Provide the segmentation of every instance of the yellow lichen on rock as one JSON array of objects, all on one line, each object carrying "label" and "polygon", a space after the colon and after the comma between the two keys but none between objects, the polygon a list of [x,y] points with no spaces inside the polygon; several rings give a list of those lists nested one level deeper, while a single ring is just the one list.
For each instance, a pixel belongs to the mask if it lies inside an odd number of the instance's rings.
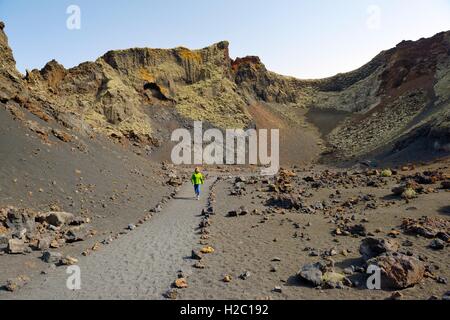
[{"label": "yellow lichen on rock", "polygon": [[183,47],[178,47],[176,50],[180,57],[186,60],[193,60],[198,63],[201,63],[202,61],[202,57],[200,53],[196,51],[193,51],[187,48]]},{"label": "yellow lichen on rock", "polygon": [[155,83],[156,81],[154,77],[148,70],[144,68],[140,68],[138,71],[139,77],[143,80],[150,83]]}]

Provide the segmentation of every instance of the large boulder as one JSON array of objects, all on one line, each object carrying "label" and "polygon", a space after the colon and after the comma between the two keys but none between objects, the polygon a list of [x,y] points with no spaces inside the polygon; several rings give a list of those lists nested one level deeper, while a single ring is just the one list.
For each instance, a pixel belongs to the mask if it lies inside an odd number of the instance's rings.
[{"label": "large boulder", "polygon": [[315,286],[319,286],[322,285],[323,281],[323,277],[325,270],[325,265],[319,262],[312,264],[308,264],[302,267],[302,269],[298,272],[298,276],[302,279],[305,280]]},{"label": "large boulder", "polygon": [[298,195],[288,194],[280,194],[272,197],[267,200],[266,205],[268,206],[272,206],[285,209],[294,209],[298,210],[303,206],[299,200],[299,199]]},{"label": "large boulder", "polygon": [[423,263],[417,259],[403,254],[384,254],[368,261],[368,265],[377,265],[381,270],[381,287],[388,289],[404,289],[416,285],[423,279],[425,271],[425,267]]},{"label": "large boulder", "polygon": [[392,252],[396,252],[400,247],[398,243],[394,240],[390,239],[379,239],[370,237],[362,240],[359,250],[362,255],[364,260],[368,260],[372,258],[376,257],[384,253]]},{"label": "large boulder", "polygon": [[63,226],[61,225],[70,224],[73,220],[74,222],[75,218],[74,214],[66,212],[48,212],[46,215],[45,221],[51,225],[58,227]]}]

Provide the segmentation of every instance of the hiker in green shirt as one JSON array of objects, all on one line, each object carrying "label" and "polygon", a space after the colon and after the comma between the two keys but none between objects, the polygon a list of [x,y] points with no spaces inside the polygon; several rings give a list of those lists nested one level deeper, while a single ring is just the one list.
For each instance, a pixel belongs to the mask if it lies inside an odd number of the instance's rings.
[{"label": "hiker in green shirt", "polygon": [[203,183],[204,185],[204,177],[202,173],[200,172],[200,168],[197,167],[191,178],[191,181],[194,186],[195,196],[196,194],[196,199],[199,200],[200,198],[200,187]]}]

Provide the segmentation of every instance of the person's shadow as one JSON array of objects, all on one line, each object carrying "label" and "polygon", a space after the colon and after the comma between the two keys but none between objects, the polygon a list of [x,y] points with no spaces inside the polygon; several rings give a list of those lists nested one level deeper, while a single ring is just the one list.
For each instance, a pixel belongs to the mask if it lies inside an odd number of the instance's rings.
[{"label": "person's shadow", "polygon": [[178,196],[172,198],[175,200],[191,200],[193,201],[197,199],[194,197],[178,197],[180,196],[176,197]]}]

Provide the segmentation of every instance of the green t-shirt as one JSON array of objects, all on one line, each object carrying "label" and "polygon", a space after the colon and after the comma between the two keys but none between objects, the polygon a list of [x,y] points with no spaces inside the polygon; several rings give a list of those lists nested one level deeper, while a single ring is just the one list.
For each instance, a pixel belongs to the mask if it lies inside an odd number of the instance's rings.
[{"label": "green t-shirt", "polygon": [[204,178],[202,174],[200,173],[194,173],[191,178],[191,180],[192,184],[197,185],[205,184],[204,183]]}]

